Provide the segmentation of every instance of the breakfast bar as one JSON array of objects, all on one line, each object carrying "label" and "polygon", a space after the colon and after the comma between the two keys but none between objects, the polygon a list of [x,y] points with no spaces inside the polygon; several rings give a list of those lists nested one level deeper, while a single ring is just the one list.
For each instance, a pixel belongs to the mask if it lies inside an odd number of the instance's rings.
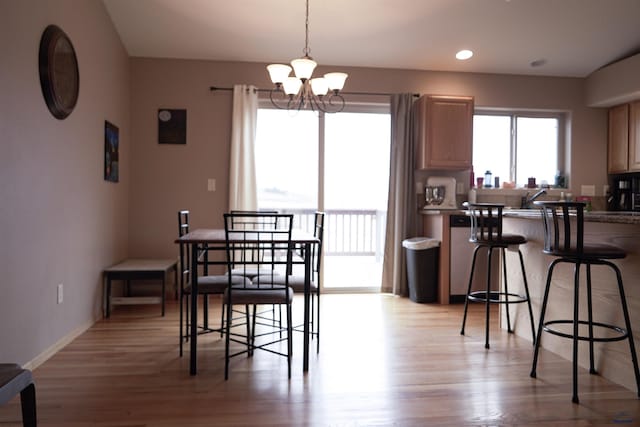
[{"label": "breakfast bar", "polygon": [[[632,326],[637,347],[640,330],[640,288],[638,284],[640,277],[640,213],[624,212],[587,212],[585,216],[585,241],[604,243],[623,249],[627,253],[627,257],[616,262],[622,273]],[[534,315],[537,323],[539,318],[548,265],[554,258],[543,253],[543,231],[539,210],[531,210],[506,210],[504,216],[504,232],[526,235],[528,243],[521,247],[524,256]],[[596,371],[601,375],[630,389],[635,389],[635,383],[628,345],[624,340],[595,346]],[[610,269],[593,265],[592,272],[594,316],[603,321],[618,325],[624,325],[624,321],[616,285],[616,278]],[[555,270],[546,318],[567,317],[567,309],[573,305],[573,288],[574,272],[572,266],[558,265]],[[551,334],[545,334],[541,342],[543,347],[571,361],[572,347],[567,341]],[[510,313],[515,321],[515,333],[528,339],[532,339],[526,311],[523,307],[517,307]],[[589,369],[589,352],[581,351],[579,361],[580,366]],[[580,313],[586,313],[586,301],[580,301]],[[517,276],[518,272],[508,265],[508,274]]]}]

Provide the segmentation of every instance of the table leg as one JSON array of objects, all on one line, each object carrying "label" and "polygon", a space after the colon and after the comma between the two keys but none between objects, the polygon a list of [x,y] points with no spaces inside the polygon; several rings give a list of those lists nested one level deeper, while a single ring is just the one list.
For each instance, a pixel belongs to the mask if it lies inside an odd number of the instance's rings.
[{"label": "table leg", "polygon": [[161,314],[163,318],[165,315],[165,305],[166,279],[166,275],[167,274],[163,273],[162,284],[162,289],[161,304],[162,308],[161,309]]},{"label": "table leg", "polygon": [[106,279],[107,283],[106,290],[106,313],[105,317],[108,318],[110,317],[110,308],[111,288],[111,279],[110,275],[107,274],[107,278]]},{"label": "table leg", "polygon": [[197,371],[197,317],[198,289],[198,277],[197,279],[198,271],[198,245],[194,243],[191,250],[191,272],[190,276],[191,280],[191,304],[190,345],[190,375],[196,375]]},{"label": "table leg", "polygon": [[309,320],[310,298],[311,265],[311,243],[305,243],[304,248],[304,267],[305,271],[304,278],[305,276],[304,285],[304,303],[303,336],[303,372],[307,372],[309,365]]}]

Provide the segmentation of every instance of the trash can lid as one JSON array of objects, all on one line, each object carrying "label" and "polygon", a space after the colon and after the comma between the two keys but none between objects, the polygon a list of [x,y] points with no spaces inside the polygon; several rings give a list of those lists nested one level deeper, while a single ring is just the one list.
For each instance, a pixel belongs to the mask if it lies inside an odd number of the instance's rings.
[{"label": "trash can lid", "polygon": [[402,244],[404,248],[415,250],[423,250],[432,248],[439,247],[441,242],[437,239],[425,237],[414,237],[407,239],[403,240]]}]

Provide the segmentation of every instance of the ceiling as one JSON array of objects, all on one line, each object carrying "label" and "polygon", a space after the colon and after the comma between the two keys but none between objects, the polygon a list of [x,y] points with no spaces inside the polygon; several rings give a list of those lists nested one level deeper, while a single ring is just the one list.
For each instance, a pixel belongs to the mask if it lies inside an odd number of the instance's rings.
[{"label": "ceiling", "polygon": [[[347,66],[578,77],[585,77],[599,68],[640,51],[640,0],[310,0],[309,41],[312,56],[320,65]],[[305,38],[305,0],[103,0],[119,34],[130,56],[260,62],[287,62],[302,55]],[[465,62],[456,60],[454,54],[462,48],[474,50],[474,56]],[[531,66],[534,61],[543,62],[538,66]]]}]

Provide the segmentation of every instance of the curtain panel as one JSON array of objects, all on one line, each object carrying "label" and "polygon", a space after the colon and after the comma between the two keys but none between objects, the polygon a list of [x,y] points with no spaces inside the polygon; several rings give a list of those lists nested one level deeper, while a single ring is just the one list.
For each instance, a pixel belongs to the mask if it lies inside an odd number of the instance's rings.
[{"label": "curtain panel", "polygon": [[408,297],[408,290],[405,260],[402,244],[402,240],[414,236],[417,231],[416,195],[414,190],[415,147],[413,127],[414,123],[412,109],[414,98],[412,94],[393,94],[391,98],[391,137],[390,170],[388,206],[381,292]]},{"label": "curtain panel", "polygon": [[258,97],[256,87],[249,85],[234,85],[233,92],[233,105],[230,162],[229,195],[229,210],[257,210],[257,190],[255,156],[255,147],[258,104]]}]

